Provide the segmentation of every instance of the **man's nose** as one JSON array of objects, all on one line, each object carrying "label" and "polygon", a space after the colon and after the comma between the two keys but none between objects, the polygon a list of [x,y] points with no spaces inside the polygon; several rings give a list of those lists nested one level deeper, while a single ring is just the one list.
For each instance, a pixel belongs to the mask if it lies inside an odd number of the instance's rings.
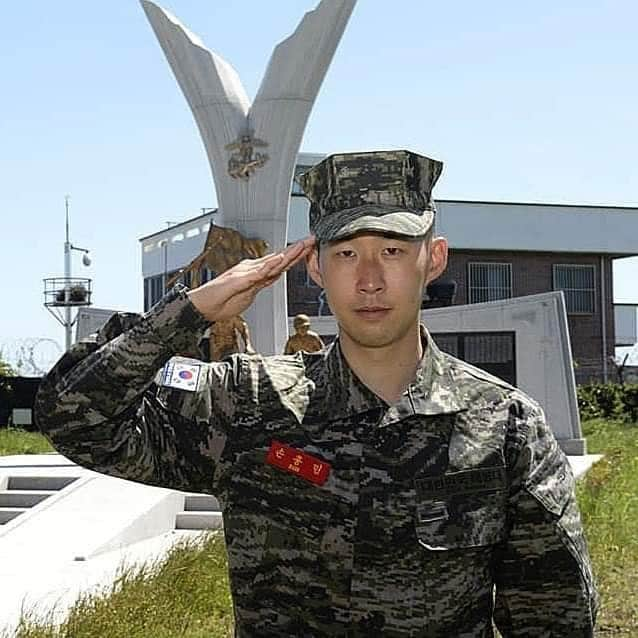
[{"label": "man's nose", "polygon": [[380,264],[374,259],[364,259],[359,263],[357,271],[357,287],[360,292],[370,294],[381,292],[385,286],[383,272]]}]

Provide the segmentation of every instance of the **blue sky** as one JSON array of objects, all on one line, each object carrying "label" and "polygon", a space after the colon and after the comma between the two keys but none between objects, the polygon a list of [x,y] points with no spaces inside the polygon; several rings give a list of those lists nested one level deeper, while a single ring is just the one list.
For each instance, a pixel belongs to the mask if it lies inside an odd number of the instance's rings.
[{"label": "blue sky", "polygon": [[[633,0],[514,3],[503,0],[436,2],[359,0],[309,120],[301,150],[321,153],[403,146],[443,160],[447,166],[435,193],[439,198],[623,205],[638,206],[638,61],[638,4]],[[22,339],[48,337],[63,343],[63,330],[42,306],[42,278],[63,273],[64,196],[70,193],[72,242],[92,249],[93,265],[85,270],[76,257],[73,274],[93,277],[95,306],[139,310],[142,304],[139,238],[164,226],[164,222],[184,220],[216,202],[206,157],[192,116],[139,4],[134,0],[106,2],[24,0],[3,5],[3,37],[0,41],[0,68],[3,86],[0,108],[0,259],[6,287],[0,320],[0,347],[9,348]],[[316,0],[168,0],[164,5],[237,69],[250,96],[255,94],[274,44],[289,34]],[[615,275],[616,301],[638,303],[638,258],[617,263]]]}]

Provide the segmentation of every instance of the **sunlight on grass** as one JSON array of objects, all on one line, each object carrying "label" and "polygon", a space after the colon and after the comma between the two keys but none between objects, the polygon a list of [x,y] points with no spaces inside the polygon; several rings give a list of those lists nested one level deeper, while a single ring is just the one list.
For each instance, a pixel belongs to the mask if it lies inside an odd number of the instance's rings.
[{"label": "sunlight on grass", "polygon": [[45,437],[39,433],[35,432],[29,432],[15,428],[8,429],[4,428],[0,428],[0,456],[27,454],[39,454],[53,452],[54,450]]},{"label": "sunlight on grass", "polygon": [[226,557],[222,535],[210,533],[197,543],[180,544],[173,548],[165,559],[155,564],[124,568],[112,586],[104,592],[82,596],[75,604],[63,624],[59,626],[28,614],[24,616],[15,638],[171,638],[175,637],[202,638],[230,638],[232,634],[232,609],[227,574]]},{"label": "sunlight on grass", "polygon": [[598,625],[598,633],[611,636],[638,636],[638,519],[638,426],[612,421],[595,420],[583,423],[584,434],[587,438],[589,453],[605,453],[605,458],[595,465],[578,486],[579,502],[602,602]]}]

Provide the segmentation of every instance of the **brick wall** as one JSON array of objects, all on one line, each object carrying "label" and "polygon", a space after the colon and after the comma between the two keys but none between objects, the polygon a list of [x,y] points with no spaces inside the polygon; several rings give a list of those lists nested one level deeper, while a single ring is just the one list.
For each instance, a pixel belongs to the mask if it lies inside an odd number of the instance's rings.
[{"label": "brick wall", "polygon": [[[575,373],[577,382],[582,383],[594,380],[601,380],[603,373],[603,360],[601,306],[605,308],[607,355],[612,356],[614,352],[614,324],[613,299],[612,258],[603,256],[605,273],[605,300],[601,300],[600,255],[524,252],[457,251],[451,251],[448,267],[443,277],[457,281],[457,291],[454,304],[466,304],[468,299],[467,279],[468,275],[468,264],[475,261],[512,263],[512,293],[514,297],[536,294],[551,291],[553,287],[553,265],[558,264],[593,265],[595,274],[595,308],[593,314],[583,315],[568,315],[568,319],[573,357],[576,363]],[[608,363],[608,375],[611,380],[614,376],[614,366]]]}]

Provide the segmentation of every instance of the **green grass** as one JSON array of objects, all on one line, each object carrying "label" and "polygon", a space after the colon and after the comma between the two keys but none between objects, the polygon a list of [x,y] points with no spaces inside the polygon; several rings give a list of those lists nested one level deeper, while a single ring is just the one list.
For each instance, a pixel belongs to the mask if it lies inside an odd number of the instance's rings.
[{"label": "green grass", "polygon": [[115,583],[105,592],[82,596],[75,604],[64,623],[58,627],[54,623],[35,619],[27,613],[16,633],[16,638],[173,638],[177,637],[198,638],[230,638],[232,634],[232,608],[227,573],[226,555],[222,535],[211,533],[198,543],[176,545],[165,559],[153,565],[124,568]]},{"label": "green grass", "polygon": [[578,494],[581,511],[601,598],[601,609],[598,621],[598,635],[611,636],[638,636],[638,427],[619,422],[594,420],[584,423],[583,428],[590,453],[603,453],[606,457],[595,465],[578,485]]},{"label": "green grass", "polygon": [[[223,541],[218,535],[206,539],[201,547],[179,547],[173,550],[165,561],[149,567],[124,570],[119,580],[106,593],[82,597],[72,609],[66,621],[60,626],[47,622],[24,619],[15,638],[210,638],[229,638],[232,634],[232,609],[228,585],[226,556]],[[582,424],[590,453],[605,453],[605,458],[594,466],[578,486],[578,496],[601,599],[597,636],[638,637],[638,493],[638,427],[612,421],[593,420]]]},{"label": "green grass", "polygon": [[44,436],[36,432],[29,432],[19,429],[14,429],[0,428],[0,456],[26,454],[40,454],[54,451],[52,447]]}]

